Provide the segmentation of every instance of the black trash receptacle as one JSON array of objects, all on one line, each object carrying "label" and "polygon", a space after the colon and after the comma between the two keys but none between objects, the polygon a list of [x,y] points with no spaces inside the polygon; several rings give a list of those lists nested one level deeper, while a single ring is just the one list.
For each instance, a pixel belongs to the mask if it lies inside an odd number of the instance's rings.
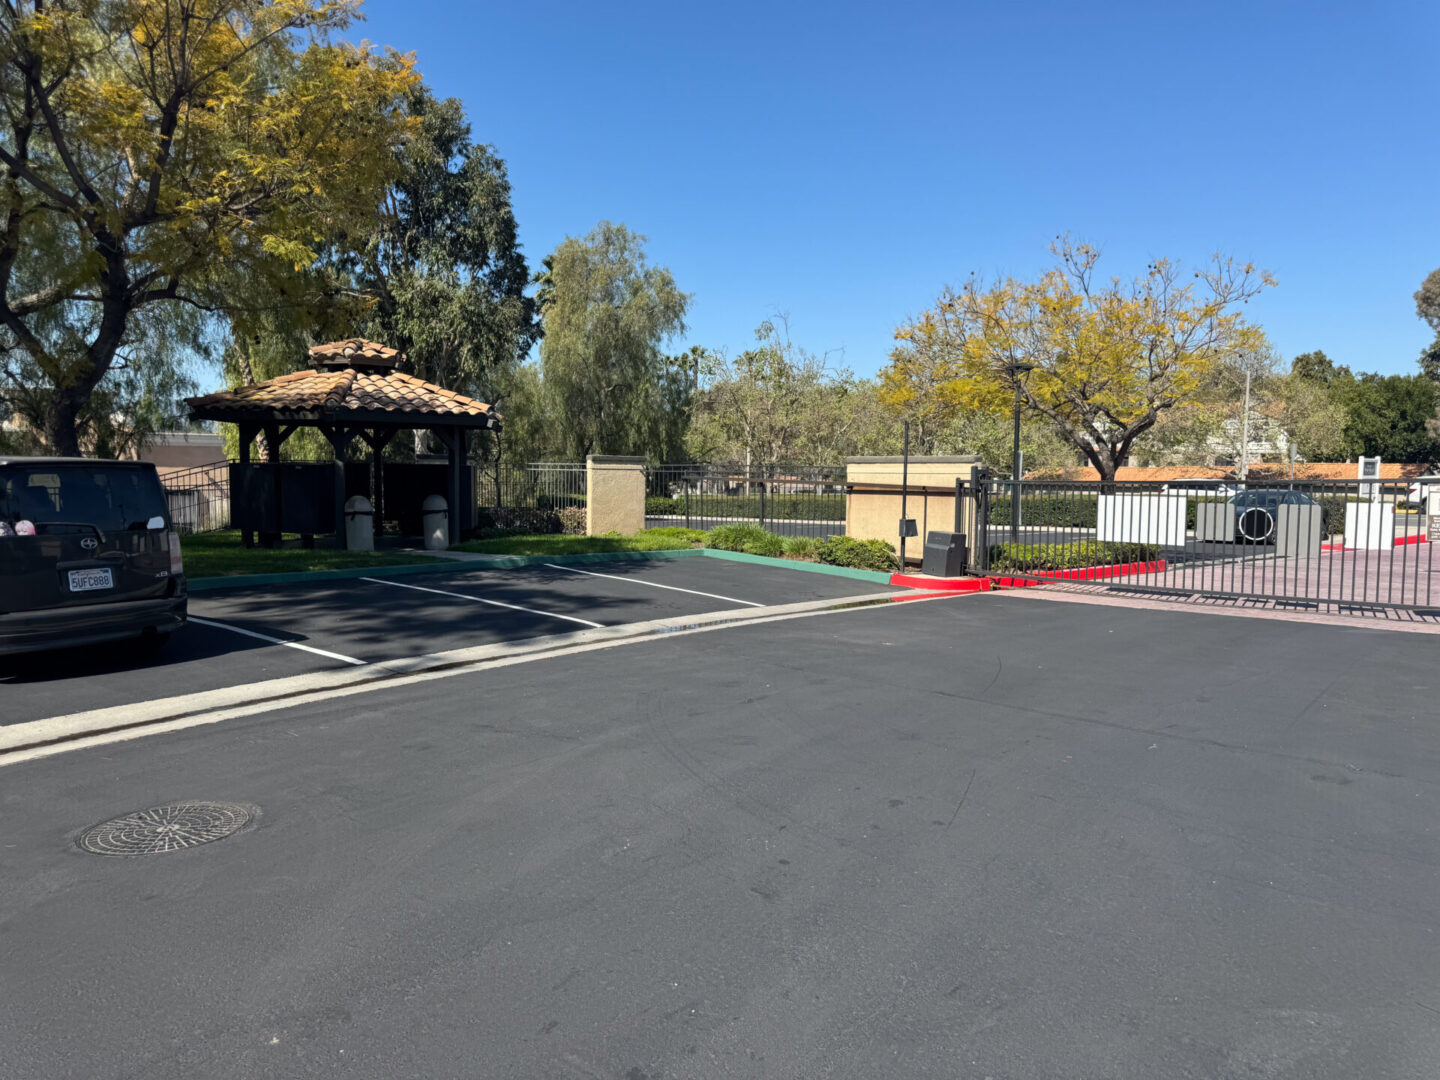
[{"label": "black trash receptacle", "polygon": [[922,572],[926,575],[941,577],[959,577],[965,572],[967,559],[966,541],[963,533],[931,531],[927,533],[924,549]]}]

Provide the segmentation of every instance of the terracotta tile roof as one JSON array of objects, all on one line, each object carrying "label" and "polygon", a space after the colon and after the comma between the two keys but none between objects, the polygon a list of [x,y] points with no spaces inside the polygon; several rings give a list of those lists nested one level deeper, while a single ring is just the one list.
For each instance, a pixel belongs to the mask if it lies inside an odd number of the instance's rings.
[{"label": "terracotta tile roof", "polygon": [[[1234,479],[1237,475],[1235,467],[1182,466],[1178,467],[1126,467],[1117,468],[1115,480],[1121,481],[1168,482],[1185,479]],[[1358,462],[1296,463],[1294,477],[1298,480],[1357,480]],[[1055,471],[1026,473],[1026,479],[1048,479],[1081,482],[1098,481],[1099,473],[1093,467],[1080,467]],[[1416,464],[1382,463],[1379,479],[1399,480],[1426,475],[1428,466]],[[1249,479],[1288,479],[1290,475],[1289,463],[1253,463],[1249,469]]]},{"label": "terracotta tile roof", "polygon": [[407,358],[396,349],[362,338],[352,338],[311,347],[308,351],[311,359],[318,363],[346,362],[346,366],[364,366],[368,364],[377,364],[385,366],[395,366]]},{"label": "terracotta tile roof", "polygon": [[309,420],[333,423],[391,418],[398,424],[421,421],[414,426],[426,426],[425,420],[461,422],[469,426],[498,426],[501,418],[491,405],[398,371],[359,371],[347,368],[303,371],[209,395],[187,399],[193,418],[234,422],[238,420]]}]

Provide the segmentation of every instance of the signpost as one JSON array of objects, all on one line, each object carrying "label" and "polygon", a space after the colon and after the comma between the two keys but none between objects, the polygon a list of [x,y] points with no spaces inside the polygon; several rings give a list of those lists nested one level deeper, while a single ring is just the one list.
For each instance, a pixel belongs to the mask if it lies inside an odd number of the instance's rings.
[{"label": "signpost", "polygon": [[[1377,456],[1370,458],[1362,456],[1358,460],[1358,479],[1362,481],[1369,480],[1379,480],[1381,473],[1381,457]],[[1362,484],[1360,486],[1360,495],[1369,497],[1373,501],[1379,501],[1381,496],[1381,485],[1377,483],[1369,484]]]}]

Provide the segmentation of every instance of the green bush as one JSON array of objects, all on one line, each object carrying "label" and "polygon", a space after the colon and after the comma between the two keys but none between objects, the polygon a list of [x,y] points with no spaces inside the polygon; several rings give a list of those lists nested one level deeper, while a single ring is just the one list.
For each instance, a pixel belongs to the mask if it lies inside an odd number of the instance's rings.
[{"label": "green bush", "polygon": [[992,546],[989,550],[989,570],[994,571],[1012,570],[1029,571],[1050,571],[1105,566],[1148,561],[1159,558],[1159,549],[1144,544],[1080,541],[1066,544],[1006,543]]},{"label": "green bush", "polygon": [[784,539],[783,544],[784,556],[792,558],[813,560],[818,556],[819,540],[812,537],[790,537]]},{"label": "green bush", "polygon": [[582,506],[571,506],[558,509],[554,512],[561,524],[560,532],[565,535],[577,536],[586,534],[586,509]]},{"label": "green bush", "polygon": [[898,563],[893,546],[882,540],[861,540],[844,536],[834,536],[817,543],[816,556],[819,562],[837,566],[880,571],[894,571],[898,569]]},{"label": "green bush", "polygon": [[[688,512],[694,517],[728,517],[761,519],[763,509],[763,520],[797,520],[844,521],[846,512],[845,497],[841,494],[767,495],[762,499],[760,495],[728,495],[716,493],[701,493],[689,497]],[[646,498],[646,514],[651,515],[682,515],[687,512],[687,500],[683,498],[652,497]]]},{"label": "green bush", "polygon": [[784,539],[751,523],[735,523],[720,526],[705,534],[707,547],[769,557],[780,557],[784,552]]},{"label": "green bush", "polygon": [[[1021,508],[1023,525],[1072,528],[1096,528],[1098,516],[1098,496],[1078,493],[1074,495],[1054,494],[1031,497],[1022,495]],[[1011,503],[1009,497],[998,497],[989,503],[988,523],[992,526],[1008,526],[1011,522]]]}]

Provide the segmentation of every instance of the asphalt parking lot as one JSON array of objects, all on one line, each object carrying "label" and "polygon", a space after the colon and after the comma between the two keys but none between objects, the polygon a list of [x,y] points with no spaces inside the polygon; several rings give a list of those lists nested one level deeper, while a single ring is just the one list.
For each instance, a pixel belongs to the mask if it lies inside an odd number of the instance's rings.
[{"label": "asphalt parking lot", "polygon": [[868,581],[702,558],[495,570],[457,568],[455,572],[387,577],[382,566],[368,579],[258,587],[193,594],[189,607],[192,620],[154,661],[125,646],[99,646],[0,661],[1,725],[322,670],[367,664],[484,644],[682,615],[899,590]]},{"label": "asphalt parking lot", "polygon": [[[1440,684],[1430,635],[1070,603],[994,593],[730,627],[404,685],[0,769],[0,1078],[262,1076],[585,1078],[921,1077],[1071,1080],[1432,1078],[1440,1073]],[[175,799],[233,800],[260,808],[251,830],[192,850],[141,858],[102,858],[76,849],[78,830],[118,813]]]}]

